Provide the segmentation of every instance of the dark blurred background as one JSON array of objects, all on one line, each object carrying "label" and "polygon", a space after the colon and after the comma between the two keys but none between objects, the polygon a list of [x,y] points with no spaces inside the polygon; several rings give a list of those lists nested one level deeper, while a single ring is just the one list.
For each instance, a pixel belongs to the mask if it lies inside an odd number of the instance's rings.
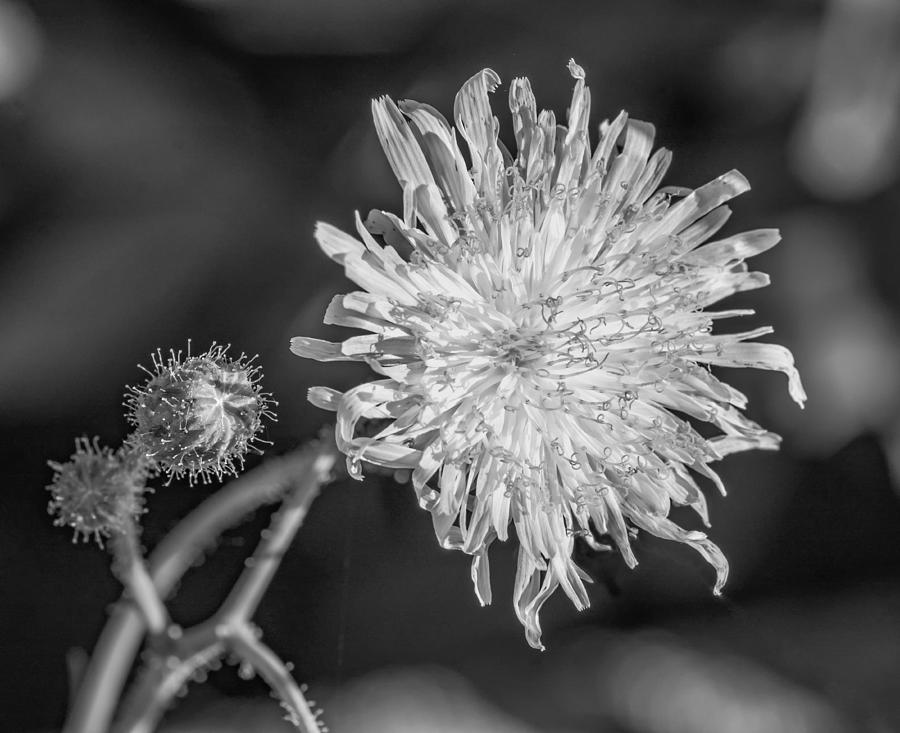
[{"label": "dark blurred background", "polygon": [[[291,335],[340,336],[320,323],[330,295],[353,288],[316,248],[311,232],[317,218],[350,229],[354,209],[400,209],[401,198],[370,124],[369,99],[382,93],[428,102],[449,115],[456,90],[473,72],[490,65],[504,78],[530,76],[540,105],[564,114],[573,85],[564,65],[572,56],[586,69],[594,100],[592,126],[624,109],[657,125],[658,142],[676,153],[666,183],[696,187],[735,166],[748,176],[754,190],[736,201],[728,233],[777,225],[785,242],[753,263],[773,276],[773,286],[743,298],[794,352],[811,398],[804,412],[790,403],[781,375],[732,372],[725,377],[751,395],[750,416],[786,436],[782,452],[733,456],[719,467],[731,494],[724,501],[711,493],[712,534],[734,567],[724,599],[711,598],[712,571],[688,548],[640,537],[638,570],[628,572],[617,557],[582,554],[581,563],[596,579],[591,610],[578,615],[560,593],[545,608],[545,654],[530,651],[510,606],[515,547],[494,545],[494,607],[478,608],[464,555],[440,550],[410,488],[379,477],[332,487],[319,499],[257,617],[272,647],[293,661],[335,731],[605,731],[627,733],[900,731],[900,512],[894,471],[900,467],[898,233],[900,229],[900,5],[894,0],[543,2],[207,0],[137,3],[0,0],[0,430],[3,473],[0,491],[0,731],[54,730],[63,720],[67,697],[66,654],[72,647],[90,650],[119,591],[104,553],[51,526],[46,510],[47,459],[66,459],[78,434],[95,435],[114,446],[126,435],[121,398],[152,350],[218,341],[259,356],[280,417],[267,433],[278,453],[305,441],[330,417],[305,404],[306,388],[319,383],[346,389],[366,372],[355,367],[298,360],[286,348]],[[177,731],[283,730],[279,711],[261,685],[224,670],[191,692],[165,723]],[[216,607],[267,518],[264,511],[226,535],[213,556],[186,579],[172,606],[176,621],[195,623]],[[159,486],[144,523],[148,548],[216,487]],[[495,110],[511,147],[505,84],[495,96]]]}]

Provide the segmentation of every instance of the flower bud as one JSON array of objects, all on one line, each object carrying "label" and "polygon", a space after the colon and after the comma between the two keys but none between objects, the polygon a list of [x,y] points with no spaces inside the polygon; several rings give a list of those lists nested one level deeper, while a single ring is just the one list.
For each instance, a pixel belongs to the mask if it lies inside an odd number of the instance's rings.
[{"label": "flower bud", "polygon": [[67,463],[47,462],[55,472],[52,483],[45,488],[53,494],[47,512],[56,515],[55,526],[69,526],[75,530],[74,542],[81,538],[86,541],[92,537],[102,546],[103,538],[123,533],[143,512],[143,495],[149,467],[147,461],[139,455],[124,449],[113,451],[105,446],[101,448],[96,437],[92,440],[84,437],[75,440],[76,450]]},{"label": "flower bud", "polygon": [[259,386],[260,371],[243,354],[235,360],[227,355],[228,347],[214,345],[206,353],[196,356],[172,352],[165,361],[159,351],[153,357],[153,371],[147,370],[150,377],[144,385],[130,388],[126,400],[130,422],[136,427],[131,442],[148,456],[170,478],[186,475],[192,485],[198,478],[207,484],[213,475],[219,478],[228,473],[237,475],[237,464],[242,466],[244,455],[251,449],[260,452],[253,444],[262,426],[262,417],[275,418],[269,408],[274,404]]}]

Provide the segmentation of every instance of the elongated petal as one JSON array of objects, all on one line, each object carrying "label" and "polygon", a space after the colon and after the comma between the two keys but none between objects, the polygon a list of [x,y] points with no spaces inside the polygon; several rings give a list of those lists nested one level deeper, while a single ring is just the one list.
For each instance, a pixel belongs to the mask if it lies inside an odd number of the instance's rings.
[{"label": "elongated petal", "polygon": [[[335,343],[308,337],[293,337],[291,341],[291,350],[295,355],[324,362],[335,361],[346,361],[354,359],[343,352],[341,343]],[[363,360],[360,356],[355,360]]]},{"label": "elongated petal", "polygon": [[477,170],[488,161],[498,156],[497,142],[498,124],[491,110],[488,94],[494,91],[500,82],[499,76],[492,69],[484,69],[469,79],[457,95],[454,107],[454,115],[458,129],[469,144],[473,162],[473,169]]},{"label": "elongated petal", "polygon": [[730,343],[723,346],[718,353],[697,355],[695,360],[707,363],[733,367],[747,367],[781,371],[789,378],[789,392],[792,398],[801,406],[806,402],[807,396],[803,387],[791,353],[783,346],[765,343]]},{"label": "elongated petal", "polygon": [[778,229],[760,229],[738,235],[716,242],[708,244],[681,257],[682,261],[702,266],[715,265],[726,265],[730,263],[738,262],[766,251],[779,242],[781,238]]}]

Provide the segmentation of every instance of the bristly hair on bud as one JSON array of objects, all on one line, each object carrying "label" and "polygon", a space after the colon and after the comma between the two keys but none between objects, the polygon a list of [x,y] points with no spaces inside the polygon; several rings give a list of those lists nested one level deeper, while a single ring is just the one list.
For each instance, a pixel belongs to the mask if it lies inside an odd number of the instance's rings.
[{"label": "bristly hair on bud", "polygon": [[220,480],[226,474],[237,475],[248,450],[263,453],[254,443],[263,442],[258,436],[263,418],[276,419],[271,409],[276,403],[260,387],[261,372],[244,353],[234,359],[227,353],[230,347],[214,344],[201,355],[190,355],[190,343],[187,355],[171,350],[167,358],[159,351],[152,355],[153,370],[145,369],[150,378],[142,385],[128,388],[125,404],[128,410],[128,419],[136,429],[128,441],[148,456],[159,470],[169,475],[169,480],[186,476],[192,486],[198,479],[208,484],[214,476]]},{"label": "bristly hair on bud", "polygon": [[45,488],[53,494],[47,511],[56,516],[55,526],[68,526],[75,530],[73,541],[94,539],[102,548],[104,537],[109,537],[126,532],[143,512],[143,494],[148,490],[145,484],[150,468],[149,462],[139,454],[124,448],[114,451],[107,446],[100,447],[97,438],[82,437],[75,440],[75,451],[67,463],[47,462],[55,472],[52,482]]}]

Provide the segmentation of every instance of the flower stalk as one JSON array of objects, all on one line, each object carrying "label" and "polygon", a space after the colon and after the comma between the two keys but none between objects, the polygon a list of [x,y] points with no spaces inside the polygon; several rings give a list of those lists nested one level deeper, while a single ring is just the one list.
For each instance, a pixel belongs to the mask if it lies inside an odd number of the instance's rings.
[{"label": "flower stalk", "polygon": [[[208,549],[223,531],[259,506],[289,497],[292,511],[276,513],[270,538],[279,538],[278,547],[296,533],[312,502],[328,478],[336,456],[334,445],[324,441],[283,456],[271,459],[231,482],[182,520],[159,544],[149,559],[149,576],[159,598],[166,598],[194,561]],[[115,731],[151,730],[183,684],[194,671],[231,648],[228,641],[235,628],[249,627],[249,616],[271,579],[283,554],[269,556],[270,542],[264,538],[257,550],[261,564],[253,563],[244,572],[255,580],[245,580],[226,620],[217,613],[211,619],[168,640],[167,655],[179,659],[175,672],[154,655],[122,707]],[[96,646],[64,726],[64,733],[104,733],[110,729],[124,685],[148,626],[147,615],[125,596],[116,606]],[[279,529],[279,518],[291,524],[291,532]],[[297,692],[291,692],[291,699],[295,701]]]},{"label": "flower stalk", "polygon": [[263,531],[261,541],[217,614],[221,620],[228,621],[233,619],[246,621],[252,617],[300,527],[306,518],[309,508],[319,489],[328,479],[336,459],[336,452],[319,455],[313,462],[306,481],[298,482],[294,490],[289,493],[273,517],[269,528]]},{"label": "flower stalk", "polygon": [[125,588],[124,598],[133,601],[143,616],[148,632],[152,635],[163,635],[169,627],[170,621],[168,612],[148,571],[139,543],[138,530],[134,522],[129,521],[122,527],[122,531],[112,536],[110,542],[110,548],[114,557],[112,565],[113,571]]}]

